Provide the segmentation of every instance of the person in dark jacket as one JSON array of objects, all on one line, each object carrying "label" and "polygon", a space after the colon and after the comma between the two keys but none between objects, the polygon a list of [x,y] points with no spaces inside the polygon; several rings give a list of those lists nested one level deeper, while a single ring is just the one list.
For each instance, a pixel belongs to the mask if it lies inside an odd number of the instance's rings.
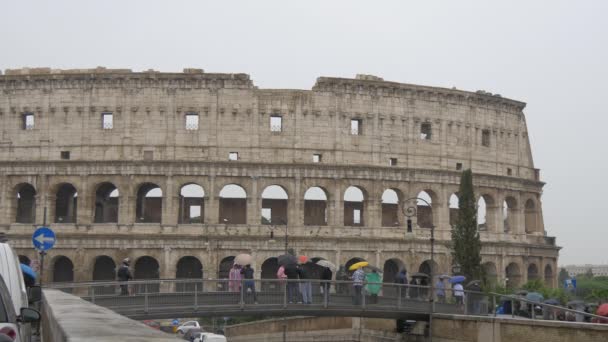
[{"label": "person in dark jacket", "polygon": [[289,303],[293,303],[298,301],[298,284],[297,280],[299,279],[298,269],[296,264],[292,263],[284,266],[284,272],[287,277],[287,291],[288,299]]},{"label": "person in dark jacket", "polygon": [[300,291],[302,298],[302,302],[305,304],[312,304],[312,288],[309,275],[306,269],[301,265],[297,265],[298,275],[301,280],[299,284]]},{"label": "person in dark jacket", "polygon": [[130,262],[129,258],[125,258],[122,263],[121,267],[118,269],[117,276],[118,280],[125,283],[120,285],[121,291],[121,295],[129,295],[128,284],[125,282],[127,282],[133,278],[129,268],[129,262]]},{"label": "person in dark jacket", "polygon": [[254,273],[254,269],[250,266],[252,265],[247,264],[241,271],[242,276],[243,274],[244,284],[244,290],[247,294],[250,290],[253,295],[255,305],[256,303],[257,305],[257,296],[255,286]]},{"label": "person in dark jacket", "polygon": [[321,282],[323,292],[325,296],[329,299],[330,289],[333,273],[330,268],[326,267],[322,271],[321,276],[322,284]]}]

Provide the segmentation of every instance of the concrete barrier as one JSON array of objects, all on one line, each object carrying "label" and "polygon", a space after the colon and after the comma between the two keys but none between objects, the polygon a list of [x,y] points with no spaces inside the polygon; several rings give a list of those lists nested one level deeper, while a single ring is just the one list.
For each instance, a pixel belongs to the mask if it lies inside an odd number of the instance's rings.
[{"label": "concrete barrier", "polygon": [[42,342],[59,342],[68,341],[72,342],[87,341],[103,342],[130,341],[164,342],[177,341],[177,337],[153,329],[142,323],[129,319],[110,310],[90,303],[78,297],[57,290],[45,289],[43,293],[43,299],[41,303],[41,326]]}]

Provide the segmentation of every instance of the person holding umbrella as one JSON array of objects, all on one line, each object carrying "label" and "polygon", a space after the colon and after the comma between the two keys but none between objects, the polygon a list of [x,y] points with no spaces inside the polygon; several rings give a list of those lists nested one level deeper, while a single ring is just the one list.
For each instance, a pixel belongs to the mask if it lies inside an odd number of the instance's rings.
[{"label": "person holding umbrella", "polygon": [[365,281],[367,282],[366,287],[366,292],[370,294],[370,304],[378,304],[378,294],[381,288],[381,278],[379,274],[376,269],[371,269],[373,270],[365,275]]},{"label": "person holding umbrella", "polygon": [[363,271],[363,267],[369,264],[366,262],[359,262],[352,265],[348,270],[356,270],[351,277],[351,279],[353,282],[353,305],[361,305],[361,301],[363,284],[365,280],[365,272]]}]

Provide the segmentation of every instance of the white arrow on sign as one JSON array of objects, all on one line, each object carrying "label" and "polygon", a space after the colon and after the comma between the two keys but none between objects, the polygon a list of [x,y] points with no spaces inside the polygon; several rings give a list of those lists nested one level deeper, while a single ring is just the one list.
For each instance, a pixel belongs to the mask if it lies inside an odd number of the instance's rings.
[{"label": "white arrow on sign", "polygon": [[40,234],[34,238],[37,241],[41,244],[43,244],[46,242],[54,242],[55,240],[55,238],[53,237],[47,237],[43,235],[45,234]]}]

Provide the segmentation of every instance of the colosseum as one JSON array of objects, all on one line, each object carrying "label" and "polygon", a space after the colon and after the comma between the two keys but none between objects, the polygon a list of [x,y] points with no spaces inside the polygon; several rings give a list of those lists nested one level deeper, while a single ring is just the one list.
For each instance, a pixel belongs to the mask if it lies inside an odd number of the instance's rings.
[{"label": "colosseum", "polygon": [[[452,261],[448,245],[458,206],[457,195],[461,170],[472,168],[479,209],[478,225],[483,245],[482,256],[485,271],[502,285],[517,286],[533,278],[555,287],[558,251],[554,238],[545,235],[540,194],[544,185],[533,162],[522,103],[495,94],[389,82],[375,76],[359,75],[354,79],[319,77],[311,90],[258,89],[247,74],[207,73],[200,69],[186,69],[181,73],[98,68],[94,69],[60,70],[44,68],[7,70],[0,78],[0,232],[5,232],[23,259],[38,260],[32,245],[32,233],[45,222],[56,232],[58,241],[44,261],[44,282],[114,280],[116,265],[125,257],[131,258],[136,279],[159,278],[225,278],[235,254],[252,253],[257,276],[274,279],[278,255],[283,254],[286,243],[298,253],[344,265],[363,259],[384,269],[384,281],[392,281],[398,270],[451,273]],[[408,227],[405,207],[418,208]],[[434,263],[430,261],[432,229],[436,238]]]}]

